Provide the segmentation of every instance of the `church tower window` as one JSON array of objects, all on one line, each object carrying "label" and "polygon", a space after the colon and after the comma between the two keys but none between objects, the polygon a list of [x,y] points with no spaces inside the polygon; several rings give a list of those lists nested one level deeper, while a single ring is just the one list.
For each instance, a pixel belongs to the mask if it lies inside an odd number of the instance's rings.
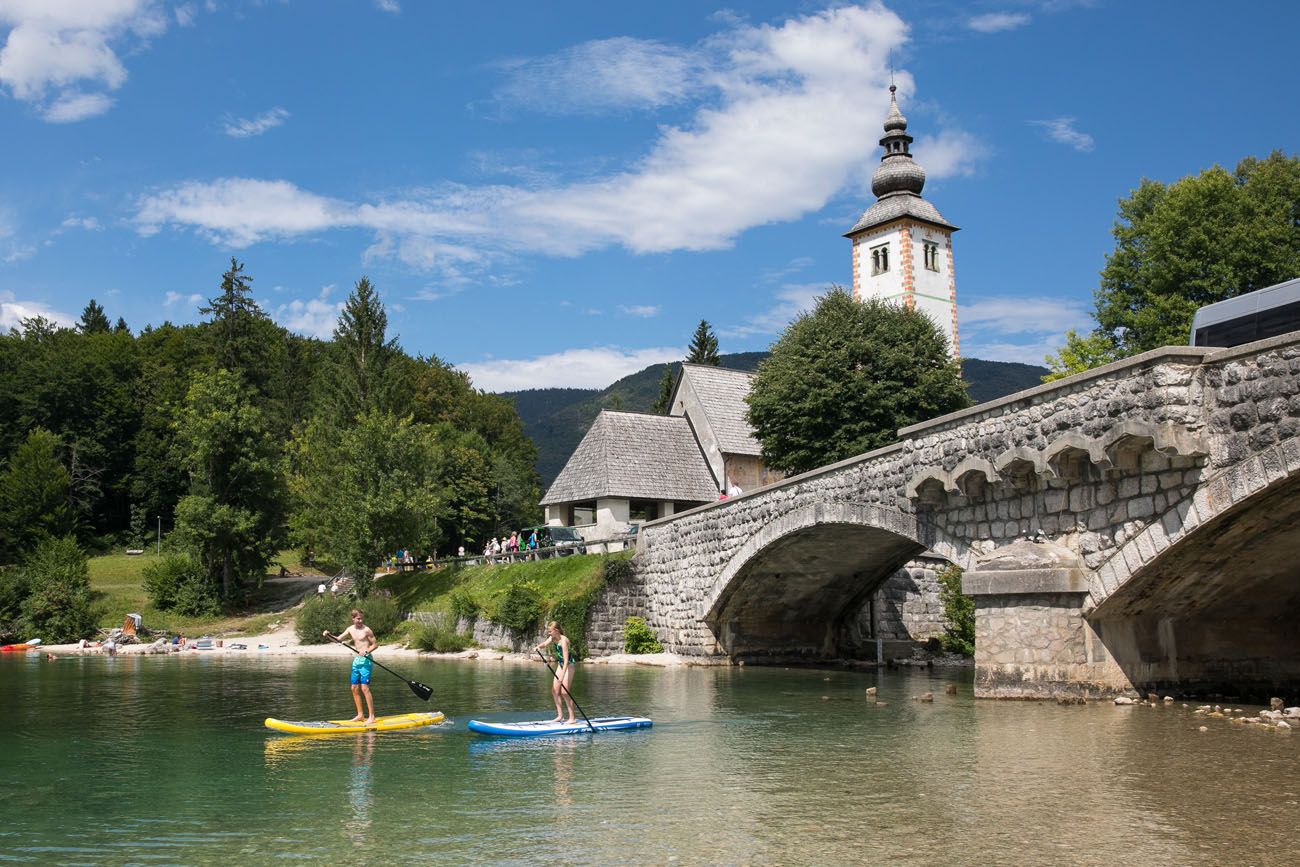
[{"label": "church tower window", "polygon": [[888,244],[884,244],[871,249],[872,275],[875,276],[889,271],[889,257]]},{"label": "church tower window", "polygon": [[939,270],[938,245],[934,242],[927,241],[923,242],[924,262],[924,266],[928,269],[936,272]]}]

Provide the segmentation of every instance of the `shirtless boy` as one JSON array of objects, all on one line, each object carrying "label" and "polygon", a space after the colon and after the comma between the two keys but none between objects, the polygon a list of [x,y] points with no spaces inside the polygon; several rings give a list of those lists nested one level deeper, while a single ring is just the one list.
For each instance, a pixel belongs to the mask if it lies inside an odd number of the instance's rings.
[{"label": "shirtless boy", "polygon": [[[356,708],[356,715],[352,720],[374,723],[376,718],[369,684],[372,671],[372,653],[378,646],[374,633],[369,627],[364,624],[362,612],[356,608],[351,611],[352,625],[339,636],[335,636],[326,630],[322,633],[325,637],[344,643],[350,642],[359,654],[353,658],[350,677],[351,690]],[[361,697],[364,694],[369,713],[368,718],[363,715]]]}]

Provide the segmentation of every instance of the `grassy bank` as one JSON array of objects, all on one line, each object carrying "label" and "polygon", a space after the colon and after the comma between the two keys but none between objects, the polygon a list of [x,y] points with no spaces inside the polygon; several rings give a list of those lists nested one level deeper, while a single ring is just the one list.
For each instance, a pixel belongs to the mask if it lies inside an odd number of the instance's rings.
[{"label": "grassy bank", "polygon": [[578,555],[534,561],[443,569],[433,572],[406,573],[383,576],[375,586],[393,594],[400,608],[407,611],[440,613],[448,618],[464,613],[467,606],[479,617],[509,626],[519,613],[518,596],[521,586],[529,597],[535,593],[537,616],[534,626],[549,618],[559,620],[571,637],[580,638],[588,607],[605,581],[607,561],[625,561],[631,557],[631,551],[608,555]]},{"label": "grassy bank", "polygon": [[186,635],[219,634],[242,632],[250,634],[262,631],[272,622],[283,619],[285,610],[297,604],[304,594],[313,590],[320,574],[301,565],[293,552],[285,552],[272,566],[274,575],[282,564],[290,571],[305,576],[299,581],[267,580],[261,589],[254,592],[248,605],[241,610],[215,617],[186,617],[158,610],[150,604],[143,586],[143,570],[159,559],[154,552],[140,555],[115,554],[90,557],[88,565],[93,600],[99,615],[98,625],[105,628],[121,627],[127,613],[141,613],[145,628],[155,632],[181,633]]}]

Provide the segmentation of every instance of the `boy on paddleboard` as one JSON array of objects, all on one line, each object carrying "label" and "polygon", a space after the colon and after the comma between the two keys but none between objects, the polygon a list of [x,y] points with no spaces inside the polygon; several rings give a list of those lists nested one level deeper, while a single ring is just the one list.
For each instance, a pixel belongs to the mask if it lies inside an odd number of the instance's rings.
[{"label": "boy on paddleboard", "polygon": [[[351,693],[356,707],[356,715],[353,720],[374,723],[376,719],[369,683],[372,671],[372,653],[378,646],[374,633],[363,621],[363,614],[358,608],[351,611],[352,625],[339,636],[334,636],[327,629],[322,633],[326,637],[344,643],[350,641],[358,653],[353,659],[350,676]],[[368,718],[363,715],[361,697],[364,694],[369,714]]]}]

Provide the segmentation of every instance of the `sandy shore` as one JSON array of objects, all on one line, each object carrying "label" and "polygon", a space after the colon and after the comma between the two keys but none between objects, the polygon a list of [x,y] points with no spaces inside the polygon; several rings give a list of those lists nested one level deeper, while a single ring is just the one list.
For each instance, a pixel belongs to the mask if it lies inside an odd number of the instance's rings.
[{"label": "sandy shore", "polygon": [[[200,650],[193,647],[194,639],[189,639],[184,649],[171,645],[156,646],[148,641],[117,646],[117,656],[144,655],[159,655],[173,657],[205,655],[236,656],[337,656],[348,654],[347,650],[333,643],[303,645],[290,624],[259,635],[236,635],[213,639],[213,648]],[[460,659],[484,662],[506,662],[535,663],[539,661],[535,655],[483,649],[473,649],[446,654],[421,651],[398,644],[386,644],[374,652],[379,661],[406,658],[433,658]],[[641,665],[659,667],[701,664],[701,660],[668,653],[641,655],[619,654],[588,659],[583,664]],[[103,655],[106,651],[100,646],[82,647],[76,644],[39,646],[39,651],[60,656],[86,656]]]}]

